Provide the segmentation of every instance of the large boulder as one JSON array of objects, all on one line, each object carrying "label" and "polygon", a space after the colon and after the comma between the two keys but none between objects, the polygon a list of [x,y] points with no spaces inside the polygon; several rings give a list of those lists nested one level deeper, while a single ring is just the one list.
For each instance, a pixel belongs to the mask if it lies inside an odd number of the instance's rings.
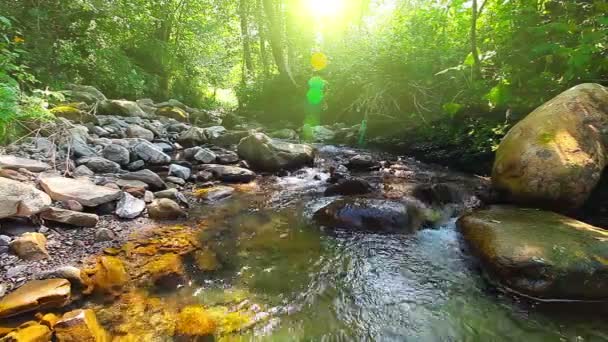
[{"label": "large boulder", "polygon": [[295,144],[273,139],[261,133],[254,133],[241,140],[238,146],[238,153],[241,158],[246,160],[254,169],[265,171],[277,171],[283,169],[291,169],[314,163],[315,149],[309,145],[301,144]]},{"label": "large boulder", "polygon": [[34,280],[22,286],[13,292],[5,296],[0,299],[0,318],[4,318],[14,316],[23,313],[33,311],[58,308],[65,306],[70,302],[71,286],[69,281],[65,279],[48,279],[46,280]]},{"label": "large boulder", "polygon": [[482,265],[488,274],[508,289],[527,296],[547,300],[604,300],[608,298],[608,235],[606,231],[552,212],[506,206],[493,206],[464,216],[458,221],[458,225],[474,254],[480,258]]},{"label": "large boulder", "polygon": [[29,217],[43,211],[51,205],[51,198],[43,192],[30,185],[2,177],[0,177],[0,196],[2,203],[0,206],[0,218],[13,217],[13,216],[22,217]]},{"label": "large boulder", "polygon": [[39,172],[48,170],[50,167],[48,164],[38,161],[30,159],[22,158],[9,155],[0,155],[0,168],[10,169],[17,170],[22,168],[34,172]]},{"label": "large boulder", "polygon": [[75,85],[73,84],[68,86],[69,91],[64,91],[67,97],[75,101],[82,102],[89,104],[94,104],[98,102],[107,100],[106,96],[102,92],[95,88],[91,86],[81,85]]},{"label": "large boulder", "polygon": [[425,221],[425,213],[423,209],[413,203],[407,203],[378,199],[352,198],[345,198],[336,200],[315,212],[313,217],[316,222],[329,228],[333,228],[353,230],[376,231],[414,232],[420,229]]},{"label": "large boulder", "polygon": [[64,201],[73,200],[78,202],[84,206],[95,207],[119,199],[122,191],[102,186],[97,186],[87,179],[83,178],[77,179],[72,179],[66,178],[56,175],[43,175],[39,179],[40,184],[45,191],[56,201]]},{"label": "large boulder", "polygon": [[106,100],[101,102],[99,106],[99,110],[101,114],[110,115],[116,115],[130,117],[135,117],[146,118],[150,116],[142,110],[136,102],[124,100]]},{"label": "large boulder", "polygon": [[608,89],[598,84],[581,84],[564,92],[537,109],[511,129],[498,148],[492,174],[493,186],[509,200],[519,204],[563,210],[577,209],[585,202],[598,182],[607,162],[605,141],[608,130]]}]

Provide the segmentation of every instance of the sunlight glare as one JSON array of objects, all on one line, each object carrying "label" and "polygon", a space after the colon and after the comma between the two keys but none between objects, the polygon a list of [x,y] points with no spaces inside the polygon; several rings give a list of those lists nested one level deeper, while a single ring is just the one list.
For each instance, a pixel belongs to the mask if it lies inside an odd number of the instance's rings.
[{"label": "sunlight glare", "polygon": [[345,8],[346,0],[305,0],[309,11],[314,15],[324,18],[339,16]]}]

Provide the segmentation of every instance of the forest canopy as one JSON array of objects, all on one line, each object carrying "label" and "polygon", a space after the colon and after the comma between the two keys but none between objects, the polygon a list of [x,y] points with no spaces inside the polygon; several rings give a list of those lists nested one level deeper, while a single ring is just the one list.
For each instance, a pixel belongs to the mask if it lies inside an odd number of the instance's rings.
[{"label": "forest canopy", "polygon": [[[608,79],[608,2],[600,0],[222,0],[5,0],[0,5],[0,71],[3,82],[2,102],[8,107],[16,88],[29,94],[36,89],[59,90],[72,83],[93,85],[112,98],[150,98],[161,101],[173,98],[197,107],[236,107],[246,113],[260,113],[258,119],[269,121],[283,120],[301,123],[307,115],[307,99],[314,95],[323,106],[319,121],[357,123],[366,120],[390,126],[395,131],[416,127],[433,127],[433,132],[444,132],[435,123],[465,119],[453,135],[479,135],[483,150],[490,147],[505,129],[499,123],[523,115],[570,86],[584,82],[606,83]],[[323,80],[323,94],[310,94],[310,81],[317,78]],[[318,69],[319,57],[324,65]]]}]

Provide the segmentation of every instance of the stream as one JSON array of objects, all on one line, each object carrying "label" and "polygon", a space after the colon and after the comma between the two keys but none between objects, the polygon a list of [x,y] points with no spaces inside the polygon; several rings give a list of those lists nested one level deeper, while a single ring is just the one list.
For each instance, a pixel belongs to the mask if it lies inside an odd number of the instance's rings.
[{"label": "stream", "polygon": [[[197,239],[216,254],[222,266],[216,272],[194,272],[191,282],[175,291],[162,295],[174,302],[192,302],[208,306],[224,303],[229,296],[259,304],[272,317],[239,334],[223,337],[221,341],[526,341],[608,341],[608,328],[598,313],[588,313],[559,305],[541,305],[520,300],[497,290],[485,280],[463,242],[455,224],[457,212],[450,208],[443,208],[444,219],[436,225],[411,234],[392,234],[328,229],[315,224],[312,219],[313,212],[333,199],[322,196],[328,174],[321,168],[307,168],[285,177],[270,176],[251,189],[237,192],[231,197],[215,203],[196,205],[191,210],[192,222],[205,222],[205,228],[197,232]],[[340,159],[341,150],[326,148],[322,150],[326,161]],[[427,167],[410,159],[403,162],[411,169]],[[434,170],[425,170],[437,177],[459,178],[450,173],[440,174]],[[378,179],[377,173],[366,172],[370,179]]]}]

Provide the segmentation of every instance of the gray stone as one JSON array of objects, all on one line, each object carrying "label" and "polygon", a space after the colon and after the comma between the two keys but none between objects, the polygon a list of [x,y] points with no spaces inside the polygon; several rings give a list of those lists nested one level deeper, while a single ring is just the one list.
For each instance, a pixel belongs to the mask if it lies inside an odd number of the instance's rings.
[{"label": "gray stone", "polygon": [[242,182],[246,183],[251,181],[255,179],[256,174],[250,170],[238,167],[232,166],[223,165],[215,164],[207,164],[202,166],[202,170],[210,172],[214,175],[214,177],[220,180],[228,182]]},{"label": "gray stone", "polygon": [[90,181],[84,178],[78,179],[70,179],[55,175],[46,175],[42,174],[39,180],[42,187],[51,198],[58,201],[74,200],[85,206],[91,207],[95,207],[99,205],[119,199],[121,191],[101,186],[97,186]]},{"label": "gray stone", "polygon": [[165,142],[155,142],[154,145],[159,148],[164,152],[167,153],[172,152],[176,149],[170,144]]},{"label": "gray stone", "polygon": [[105,100],[100,103],[99,109],[101,114],[112,115],[117,115],[130,117],[134,117],[145,118],[150,116],[143,111],[135,102],[123,100]]},{"label": "gray stone", "polygon": [[148,184],[142,181],[138,180],[118,179],[117,181],[116,179],[116,184],[121,188],[130,187],[147,189],[148,188]]},{"label": "gray stone", "polygon": [[5,235],[0,235],[0,246],[9,246],[10,242],[11,242],[11,238],[9,236]]},{"label": "gray stone", "polygon": [[136,198],[128,193],[124,192],[122,197],[117,204],[116,211],[116,215],[121,218],[128,219],[132,219],[137,217],[142,213],[146,206],[144,201]]},{"label": "gray stone", "polygon": [[152,190],[162,190],[166,188],[165,182],[155,173],[147,169],[128,173],[119,176],[123,179],[128,180],[138,180],[150,185]]},{"label": "gray stone", "polygon": [[34,172],[39,172],[48,170],[50,167],[48,164],[38,161],[30,159],[22,158],[17,157],[9,155],[0,155],[0,168],[4,168],[8,169],[17,170],[22,168]]},{"label": "gray stone", "polygon": [[177,193],[179,192],[177,189],[173,188],[171,189],[170,189],[159,191],[154,193],[154,196],[157,198],[164,198],[173,199],[173,200],[177,199]]},{"label": "gray stone", "polygon": [[192,147],[204,144],[208,140],[206,136],[205,130],[202,128],[196,127],[192,127],[184,132],[180,134],[177,140],[182,146],[187,147]]},{"label": "gray stone", "polygon": [[43,211],[51,205],[51,198],[43,192],[30,185],[9,179],[0,177],[0,198],[2,203],[0,206],[0,218],[13,217],[11,216],[24,217],[29,217]]},{"label": "gray stone", "polygon": [[75,178],[80,177],[91,177],[95,175],[96,174],[85,165],[80,165],[73,171],[73,175]]},{"label": "gray stone", "polygon": [[84,157],[77,160],[76,163],[79,165],[84,165],[88,167],[92,171],[96,173],[118,173],[121,169],[120,165],[114,162],[104,158],[100,157]]},{"label": "gray stone", "polygon": [[238,146],[238,153],[240,157],[244,159],[255,169],[266,171],[278,171],[284,169],[291,169],[313,164],[315,156],[315,149],[309,145],[301,144],[295,144],[273,139],[261,133],[255,133],[241,140]]},{"label": "gray stone", "polygon": [[201,148],[201,149],[197,151],[195,155],[194,154],[193,159],[202,163],[207,164],[213,163],[217,160],[217,156],[214,152],[210,150],[205,148]]},{"label": "gray stone", "polygon": [[142,160],[136,160],[138,161],[131,162],[131,163],[127,165],[127,170],[132,171],[137,171],[143,169],[145,166],[145,162]]},{"label": "gray stone", "polygon": [[147,129],[137,125],[129,125],[126,132],[127,133],[127,137],[132,138],[137,138],[146,140],[151,141],[154,139],[154,133],[151,131]]},{"label": "gray stone", "polygon": [[152,203],[150,202],[154,201],[155,197],[154,193],[153,193],[150,191],[145,191],[143,199],[145,203]]},{"label": "gray stone", "polygon": [[184,180],[188,180],[189,179],[191,175],[191,171],[189,168],[175,164],[171,164],[169,168],[169,176],[174,176],[180,178]]},{"label": "gray stone", "polygon": [[72,266],[62,266],[51,270],[44,272],[37,276],[37,280],[52,279],[67,279],[71,284],[75,288],[81,288],[86,287],[81,277],[81,272],[79,268]]},{"label": "gray stone", "polygon": [[101,228],[95,231],[95,241],[100,242],[111,241],[115,239],[116,239],[116,235],[112,230],[105,228]]},{"label": "gray stone", "polygon": [[95,227],[99,220],[98,215],[57,208],[49,208],[49,209],[41,213],[40,218],[47,220],[67,224],[80,227]]},{"label": "gray stone", "polygon": [[186,184],[186,182],[184,179],[177,177],[169,176],[164,179],[168,182],[180,186],[182,186]]},{"label": "gray stone", "polygon": [[107,146],[102,150],[102,156],[108,160],[112,161],[123,166],[129,165],[130,159],[130,154],[128,149],[122,146],[115,144],[111,144]]},{"label": "gray stone", "polygon": [[230,151],[224,151],[220,153],[218,153],[217,158],[218,163],[223,164],[232,164],[236,163],[240,160],[239,159],[238,155],[234,152]]},{"label": "gray stone", "polygon": [[171,159],[169,155],[166,154],[152,143],[143,141],[136,144],[133,148],[133,153],[140,159],[147,163],[157,165],[161,165],[170,163]]}]

